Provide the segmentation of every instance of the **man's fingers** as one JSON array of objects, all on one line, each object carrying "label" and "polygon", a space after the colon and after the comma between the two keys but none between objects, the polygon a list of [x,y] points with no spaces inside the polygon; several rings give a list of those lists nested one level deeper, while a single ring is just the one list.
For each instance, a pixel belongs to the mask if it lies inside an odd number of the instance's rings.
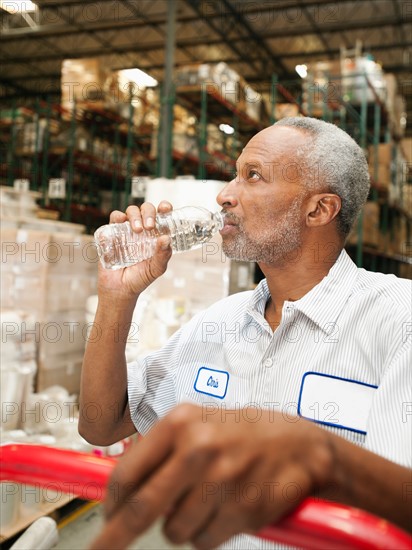
[{"label": "man's fingers", "polygon": [[112,212],[111,211],[110,217],[109,219],[110,223],[122,223],[126,221],[127,219],[127,215],[123,212],[116,210]]},{"label": "man's fingers", "polygon": [[[116,503],[112,493],[111,510],[107,526],[91,548],[124,548],[136,537],[148,529],[157,518],[164,515],[175,506],[186,492],[194,485],[205,469],[210,457],[209,453],[192,453],[189,448],[181,452],[174,454],[150,476],[140,489],[134,492],[129,489],[133,486],[130,482],[126,496],[124,482],[121,487],[122,495]],[[122,467],[127,468],[127,464],[123,461]],[[132,452],[125,456],[130,459]],[[139,477],[143,470],[140,468]],[[130,478],[130,471],[127,476]],[[120,532],[121,536],[117,536]]]},{"label": "man's fingers", "polygon": [[99,536],[94,541],[90,547],[90,550],[117,550],[126,549],[133,541],[136,538],[137,534],[135,530],[134,519],[135,511],[132,506],[125,507],[120,512],[114,516],[105,524],[103,529]]},{"label": "man's fingers", "polygon": [[182,544],[195,538],[212,519],[221,504],[220,499],[220,488],[216,483],[200,482],[193,489],[185,495],[168,516],[163,529],[166,537],[174,544]]},{"label": "man's fingers", "polygon": [[173,210],[173,208],[172,204],[169,202],[164,200],[160,202],[158,206],[158,212],[163,213],[171,212],[169,211]]},{"label": "man's fingers", "polygon": [[140,208],[141,216],[144,228],[148,230],[154,229],[155,225],[156,215],[156,209],[153,204],[149,203],[143,203]]},{"label": "man's fingers", "polygon": [[143,223],[141,209],[134,205],[132,205],[127,207],[126,211],[126,215],[129,222],[133,230],[136,231],[141,232],[143,229]]},{"label": "man's fingers", "polygon": [[105,504],[106,514],[109,518],[141,485],[150,475],[153,471],[157,469],[170,453],[173,445],[173,435],[166,421],[161,421],[152,429],[149,437],[136,442],[120,460],[113,471],[109,482],[106,501]]},{"label": "man's fingers", "polygon": [[297,464],[292,464],[281,469],[275,478],[266,475],[258,469],[250,473],[248,477],[227,485],[226,492],[223,486],[218,512],[209,523],[205,525],[191,541],[195,548],[202,550],[216,547],[239,533],[255,533],[266,525],[277,522],[306,497],[311,487],[309,478]]}]

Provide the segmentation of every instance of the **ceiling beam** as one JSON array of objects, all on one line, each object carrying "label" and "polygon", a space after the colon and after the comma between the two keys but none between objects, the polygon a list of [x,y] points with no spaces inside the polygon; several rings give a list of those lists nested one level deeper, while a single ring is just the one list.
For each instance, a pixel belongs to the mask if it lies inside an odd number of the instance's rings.
[{"label": "ceiling beam", "polygon": [[[244,2],[244,6],[242,6],[242,11],[245,13],[260,13],[273,11],[274,12],[283,11],[291,9],[298,9],[302,7],[300,1],[296,1],[286,0],[287,1],[272,0],[266,1],[264,0],[260,2]],[[36,0],[40,8],[54,9],[55,10],[63,7],[82,6],[85,4],[84,0]],[[318,0],[312,1],[308,0],[304,5],[308,7],[325,7],[329,5],[336,6],[336,0]],[[113,4],[120,1],[118,0],[100,0],[96,3],[109,3]],[[355,3],[360,0],[339,0],[339,4],[348,3]],[[215,5],[220,5],[217,1]],[[242,3],[238,0],[239,5]]]},{"label": "ceiling beam", "polygon": [[[358,30],[384,27],[391,26],[397,26],[397,17],[382,17],[378,19],[347,22],[345,27],[345,31]],[[290,29],[266,30],[260,33],[262,38],[271,39],[299,36],[313,35],[315,33],[310,25],[305,27],[294,27]],[[145,44],[141,42],[132,46],[112,46],[112,53],[115,54],[146,52],[164,49],[164,41],[158,41]],[[22,56],[15,56],[2,60],[2,64],[12,64],[28,61],[39,62],[37,61],[62,60],[62,55],[57,53],[34,55],[36,54],[32,53],[28,57]],[[90,48],[78,52],[70,51],[66,51],[66,56],[71,58],[92,57],[107,55],[107,52],[103,52],[101,48]],[[191,38],[187,39],[181,37],[178,38],[176,47],[192,47],[205,45],[205,39],[202,37]],[[224,41],[240,58],[244,58],[245,52],[239,50],[236,44],[250,41],[250,37],[240,36],[230,38],[230,42]],[[323,32],[341,32],[341,23],[332,23],[323,28]],[[207,46],[213,45],[222,44],[222,38],[211,38],[206,41]],[[412,14],[405,17],[404,24],[412,22]],[[86,27],[83,32],[87,32]],[[192,2],[194,0],[186,0]]]},{"label": "ceiling beam", "polygon": [[[14,40],[23,34],[27,38],[35,40],[44,36],[55,36],[75,34],[73,16],[69,14],[71,23],[69,26],[60,24],[50,25],[39,25],[35,30],[27,27],[20,27],[3,29],[0,40],[5,41]],[[242,3],[238,2],[236,7],[240,7],[242,16],[273,13],[273,20],[270,24],[275,23],[279,13],[283,12],[283,18],[286,23],[293,21],[297,22],[300,18],[300,14],[296,11],[291,17],[286,10],[299,10],[303,13],[301,3],[292,3],[279,2],[275,5],[267,5],[257,2],[248,2]],[[147,22],[136,20],[135,16],[125,17],[125,18],[113,17],[105,20],[92,22],[80,21],[86,31],[101,31],[115,29],[136,28],[147,27]],[[188,15],[178,14],[177,19],[180,24],[193,23],[199,21],[199,17],[205,20],[224,19],[226,12],[218,9],[221,4],[217,2],[218,11],[210,13],[201,8],[197,15]],[[311,7],[323,6],[325,13],[323,17],[323,24],[337,16],[335,12],[326,12],[336,8],[336,2],[327,1],[323,2],[307,2],[304,6],[306,11]],[[166,25],[166,17],[162,15],[155,15],[150,17],[151,24],[158,26]],[[339,5],[347,2],[353,4],[354,0],[340,0]],[[84,2],[74,2],[66,5],[84,5]],[[203,6],[216,5],[212,2],[204,2]],[[56,9],[67,3],[55,5]],[[314,18],[320,18],[320,14],[318,13]],[[64,9],[61,13],[64,17]],[[141,19],[143,14],[139,13]]]},{"label": "ceiling beam", "polygon": [[[223,4],[234,18],[238,24],[245,28],[252,41],[255,43],[259,50],[263,50],[264,55],[272,66],[272,72],[274,71],[278,72],[280,67],[281,74],[288,74],[288,68],[284,64],[279,56],[275,55],[268,46],[245,19],[233,6],[228,0],[221,0]],[[262,58],[262,64],[265,62]]]},{"label": "ceiling beam", "polygon": [[[221,38],[217,43],[222,43],[240,57],[242,57],[242,51],[235,45],[233,40],[228,40],[227,34],[221,29],[215,23],[212,19],[208,18],[204,18],[205,24],[215,33]],[[187,5],[201,18],[205,16],[202,12],[202,5],[201,1],[197,0],[185,0]],[[259,68],[252,61],[252,66],[255,71],[259,72]],[[182,41],[177,39],[176,48],[181,47]],[[202,37],[202,43],[205,44],[205,39]],[[207,45],[209,45],[211,41],[207,40]]]}]

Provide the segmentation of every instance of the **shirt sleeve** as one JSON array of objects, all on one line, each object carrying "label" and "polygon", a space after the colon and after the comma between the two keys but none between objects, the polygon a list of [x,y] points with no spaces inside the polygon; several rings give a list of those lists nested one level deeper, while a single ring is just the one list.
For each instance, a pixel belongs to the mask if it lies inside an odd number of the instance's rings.
[{"label": "shirt sleeve", "polygon": [[139,434],[145,435],[157,421],[168,413],[176,404],[175,371],[178,362],[176,358],[178,353],[181,329],[173,335],[162,349],[132,362],[127,365],[128,398],[131,418]]},{"label": "shirt sleeve", "polygon": [[369,418],[365,447],[370,450],[396,463],[412,468],[412,338],[409,336],[388,367],[375,394]]}]

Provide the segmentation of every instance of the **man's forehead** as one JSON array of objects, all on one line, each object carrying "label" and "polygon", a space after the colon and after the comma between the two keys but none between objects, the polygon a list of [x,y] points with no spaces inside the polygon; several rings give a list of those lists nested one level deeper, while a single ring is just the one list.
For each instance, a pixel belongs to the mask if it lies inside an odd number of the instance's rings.
[{"label": "man's forehead", "polygon": [[290,127],[279,127],[273,126],[263,130],[254,136],[244,147],[238,159],[253,156],[258,161],[263,163],[272,161],[286,154],[293,154],[297,148],[308,137],[302,132]]}]

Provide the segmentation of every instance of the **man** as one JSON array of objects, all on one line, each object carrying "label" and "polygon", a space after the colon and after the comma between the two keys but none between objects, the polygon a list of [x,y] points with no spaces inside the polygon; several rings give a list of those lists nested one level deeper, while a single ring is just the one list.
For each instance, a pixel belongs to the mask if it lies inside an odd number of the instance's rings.
[{"label": "man", "polygon": [[[250,406],[266,415],[278,411],[292,421],[305,417],[318,423],[332,433],[401,465],[410,467],[410,383],[411,341],[410,334],[412,290],[410,281],[357,269],[343,249],[345,240],[369,192],[369,182],[365,154],[347,134],[331,124],[307,118],[284,119],[254,136],[242,151],[237,164],[237,175],[216,198],[225,215],[225,225],[221,232],[224,252],[231,258],[258,262],[266,278],[254,291],[231,296],[200,313],[174,335],[161,351],[126,366],[124,351],[125,343],[115,336],[115,327],[129,327],[139,293],[164,272],[171,254],[169,237],[160,237],[156,255],[148,261],[117,271],[99,271],[99,304],[95,320],[101,337],[87,344],[82,377],[80,432],[90,441],[104,446],[137,431],[145,434],[178,403],[189,402],[200,405],[203,412],[241,411]],[[140,210],[130,206],[125,213],[113,212],[111,222],[130,220],[136,232],[154,227],[155,207],[145,203]],[[258,544],[253,537],[243,535],[228,541],[228,548],[251,548]],[[87,411],[99,403],[98,419]],[[170,210],[168,202],[159,204],[159,212]],[[307,483],[305,493],[311,492],[316,484]]]}]

